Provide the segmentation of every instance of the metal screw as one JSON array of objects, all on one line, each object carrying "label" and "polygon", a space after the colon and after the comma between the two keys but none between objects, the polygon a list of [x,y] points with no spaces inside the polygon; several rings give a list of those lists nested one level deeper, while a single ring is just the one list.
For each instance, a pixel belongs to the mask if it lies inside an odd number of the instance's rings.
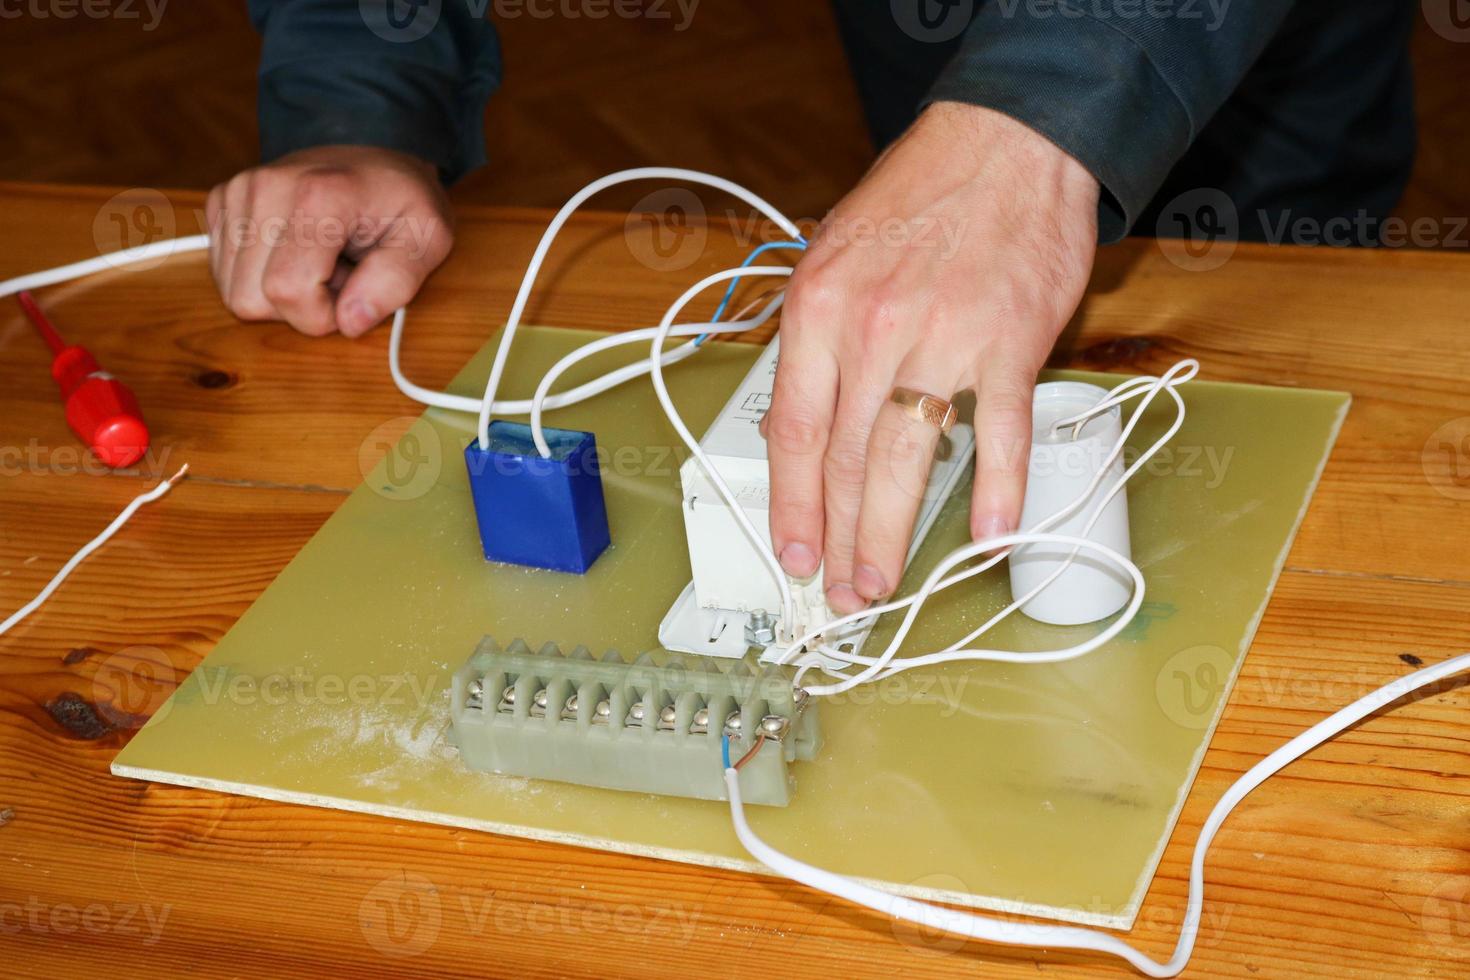
[{"label": "metal screw", "polygon": [[750,612],[745,628],[745,637],[749,645],[764,647],[774,643],[776,638],[775,623],[767,611],[763,609],[758,609]]},{"label": "metal screw", "polygon": [[561,713],[561,717],[566,720],[576,720],[578,714],[579,702],[578,695],[573,693],[566,701]]},{"label": "metal screw", "polygon": [[483,694],[483,680],[479,677],[468,682],[466,690],[468,701],[478,702],[482,700]]},{"label": "metal screw", "polygon": [[737,710],[731,712],[725,719],[723,727],[723,734],[735,738],[741,734],[742,728],[741,713]]},{"label": "metal screw", "polygon": [[611,712],[610,700],[604,699],[598,702],[594,708],[592,720],[593,724],[608,724],[610,720]]},{"label": "metal screw", "polygon": [[788,718],[776,715],[766,715],[761,722],[761,730],[767,739],[778,741],[783,740],[789,728]]},{"label": "metal screw", "polygon": [[707,734],[709,725],[709,709],[705,707],[696,710],[692,718],[690,730],[692,734]]},{"label": "metal screw", "polygon": [[643,702],[639,701],[634,703],[629,709],[625,724],[628,727],[642,727],[645,715],[645,710]]},{"label": "metal screw", "polygon": [[660,712],[657,726],[659,730],[670,731],[675,730],[676,712],[674,705],[670,704],[663,707]]},{"label": "metal screw", "polygon": [[544,688],[537,691],[533,696],[533,701],[531,713],[534,716],[540,717],[545,715],[549,702],[549,692]]},{"label": "metal screw", "polygon": [[502,712],[513,712],[516,700],[516,694],[514,685],[510,685],[503,689],[498,710]]}]

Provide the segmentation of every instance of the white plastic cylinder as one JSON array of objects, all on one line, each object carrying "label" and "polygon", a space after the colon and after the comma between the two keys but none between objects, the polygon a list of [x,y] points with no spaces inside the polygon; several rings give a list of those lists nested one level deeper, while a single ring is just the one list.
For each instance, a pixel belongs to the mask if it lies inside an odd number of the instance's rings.
[{"label": "white plastic cylinder", "polygon": [[[1033,430],[1021,527],[1026,530],[1053,516],[1085,492],[1121,435],[1121,414],[1118,405],[1078,426],[1052,431],[1055,422],[1082,413],[1107,396],[1104,388],[1074,381],[1038,384],[1033,401]],[[1103,619],[1119,611],[1129,600],[1132,582],[1126,574],[1094,554],[1079,552],[1051,583],[1020,608],[1029,618],[1055,625],[1079,625]],[[1069,517],[1048,531],[1092,539],[1132,558],[1125,487],[1113,496],[1087,534],[1083,530],[1106,491],[1123,475],[1124,463],[1121,453],[1088,500]],[[1062,545],[1032,544],[1015,547],[1008,561],[1013,598],[1018,599],[1036,589],[1066,563],[1073,549]]]}]

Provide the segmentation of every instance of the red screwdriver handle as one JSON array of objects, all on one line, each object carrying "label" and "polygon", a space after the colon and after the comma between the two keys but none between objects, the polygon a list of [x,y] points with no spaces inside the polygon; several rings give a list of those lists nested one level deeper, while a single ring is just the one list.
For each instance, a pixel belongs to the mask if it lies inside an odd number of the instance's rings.
[{"label": "red screwdriver handle", "polygon": [[80,346],[67,345],[28,292],[21,292],[19,300],[28,317],[54,353],[51,374],[61,390],[68,424],[107,466],[117,468],[130,466],[144,456],[149,444],[149,435],[136,398],[128,388],[102,369],[90,353]]}]

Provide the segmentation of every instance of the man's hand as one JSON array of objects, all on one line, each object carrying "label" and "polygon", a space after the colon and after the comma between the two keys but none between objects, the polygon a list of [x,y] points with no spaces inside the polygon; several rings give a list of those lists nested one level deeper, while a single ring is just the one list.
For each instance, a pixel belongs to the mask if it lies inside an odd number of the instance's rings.
[{"label": "man's hand", "polygon": [[936,426],[915,420],[888,399],[896,385],[947,398],[964,389],[976,390],[977,465],[970,530],[976,540],[1013,530],[1019,520],[1031,437],[1031,400],[1036,375],[1084,292],[1095,250],[1098,183],[1079,163],[1033,130],[995,111],[952,103],[932,105],[829,216],[792,276],[781,329],[781,353],[766,430],[771,470],[771,537],[783,567],[794,577],[810,576],[823,559],[828,606],[840,613],[856,611],[895,590],[940,433]]},{"label": "man's hand", "polygon": [[336,331],[356,338],[413,297],[424,280],[446,257],[452,245],[452,216],[432,165],[411,156],[378,148],[355,146],[322,146],[293,153],[268,165],[245,171],[211,191],[207,204],[212,272],[227,307],[244,320],[283,320],[307,335],[324,335]]}]

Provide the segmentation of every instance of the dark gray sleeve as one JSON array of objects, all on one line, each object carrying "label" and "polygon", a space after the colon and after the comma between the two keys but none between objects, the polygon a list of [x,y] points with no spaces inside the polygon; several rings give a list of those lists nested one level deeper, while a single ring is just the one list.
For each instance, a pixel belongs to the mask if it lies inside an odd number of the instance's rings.
[{"label": "dark gray sleeve", "polygon": [[473,14],[474,3],[441,0],[249,0],[250,16],[264,40],[259,72],[258,110],[263,160],[267,162],[295,150],[327,144],[369,145],[405,152],[434,163],[446,183],[485,163],[483,108],[500,81],[501,63],[496,34],[488,21]]},{"label": "dark gray sleeve", "polygon": [[960,48],[929,93],[926,101],[955,101],[990,107],[1022,121],[1076,158],[1099,180],[1103,190],[1098,234],[1105,243],[1123,237],[1208,120],[1234,90],[1290,11],[1292,0],[986,0],[970,22]]}]

